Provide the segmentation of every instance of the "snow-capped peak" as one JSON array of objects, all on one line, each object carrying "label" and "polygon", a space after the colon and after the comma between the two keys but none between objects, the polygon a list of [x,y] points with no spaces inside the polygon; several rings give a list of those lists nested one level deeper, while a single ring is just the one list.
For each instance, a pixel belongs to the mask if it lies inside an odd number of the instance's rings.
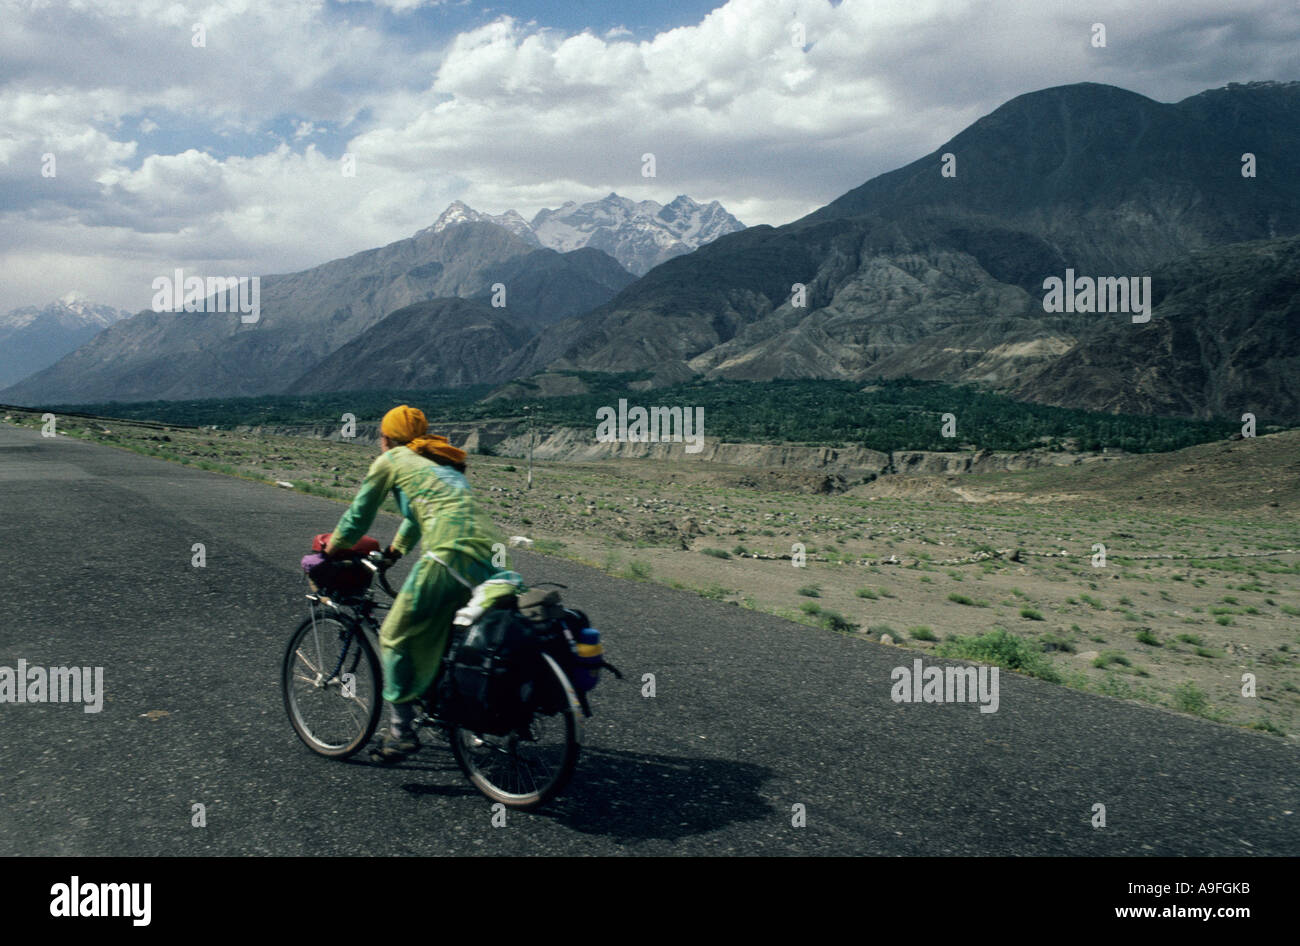
[{"label": "snow-capped peak", "polygon": [[544,209],[533,218],[531,226],[543,245],[562,251],[588,246],[603,250],[613,256],[630,271],[639,275],[670,258],[687,253],[728,233],[743,229],[745,225],[725,211],[717,201],[702,206],[687,195],[680,195],[666,206],[652,200],[637,202],[611,193],[600,200],[580,205],[568,201],[556,210]]},{"label": "snow-capped peak", "polygon": [[665,260],[691,251],[723,235],[744,228],[743,224],[724,210],[717,200],[703,206],[686,195],[679,195],[666,206],[652,200],[635,201],[612,192],[602,199],[581,204],[569,200],[556,209],[543,209],[529,222],[513,210],[497,215],[479,212],[458,200],[450,204],[426,232],[438,233],[452,226],[480,221],[502,226],[531,243],[565,253],[589,246],[606,252],[634,274],[641,275]]},{"label": "snow-capped peak", "polygon": [[0,317],[0,328],[14,330],[38,325],[52,326],[57,325],[68,329],[84,326],[96,329],[101,329],[130,316],[129,312],[90,301],[83,293],[73,290],[44,306],[28,306],[14,309]]},{"label": "snow-capped peak", "polygon": [[536,245],[538,241],[530,226],[514,209],[498,215],[483,213],[475,210],[460,200],[455,200],[447,207],[432,226],[423,232],[439,233],[455,225],[479,222],[494,224],[503,227],[528,242]]}]

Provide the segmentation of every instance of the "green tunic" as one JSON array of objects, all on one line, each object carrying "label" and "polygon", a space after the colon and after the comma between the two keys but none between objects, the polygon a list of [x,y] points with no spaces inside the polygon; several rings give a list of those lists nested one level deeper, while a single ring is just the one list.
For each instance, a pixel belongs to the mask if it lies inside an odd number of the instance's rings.
[{"label": "green tunic", "polygon": [[465,475],[448,466],[438,464],[401,445],[382,454],[371,466],[361,488],[331,538],[335,547],[348,548],[361,538],[373,522],[386,495],[392,493],[404,518],[391,545],[404,554],[419,540],[426,553],[412,569],[380,630],[381,657],[384,673],[384,698],[392,703],[403,703],[423,696],[433,682],[446,649],[454,613],[469,600],[472,587],[490,579],[498,571],[492,564],[493,544],[500,541],[499,533],[478,506]]}]

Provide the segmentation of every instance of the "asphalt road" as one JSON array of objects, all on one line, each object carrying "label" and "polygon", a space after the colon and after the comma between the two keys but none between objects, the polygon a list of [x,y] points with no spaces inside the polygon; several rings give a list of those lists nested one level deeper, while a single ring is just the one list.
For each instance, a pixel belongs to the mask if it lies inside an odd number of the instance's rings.
[{"label": "asphalt road", "polygon": [[[313,534],[331,529],[343,508],[330,501],[97,446],[0,425],[0,665],[103,666],[105,703],[96,715],[75,704],[0,704],[0,855],[415,854],[1296,855],[1300,850],[1296,815],[1297,750],[1279,739],[1002,673],[998,712],[982,714],[975,705],[891,702],[891,671],[914,655],[644,583],[618,580],[564,560],[519,553],[513,563],[528,579],[566,582],[566,599],[587,611],[628,680],[600,683],[578,771],[566,795],[540,814],[510,813],[505,827],[493,827],[489,803],[465,782],[444,743],[432,739],[411,762],[395,767],[321,759],[298,742],[283,712],[278,676],[286,637],[307,611],[297,563]],[[397,520],[386,517],[371,532],[386,542]],[[207,827],[191,826],[193,803],[205,805]],[[206,568],[191,566],[195,542],[206,546]],[[657,695],[643,698],[640,680],[654,673]],[[1106,827],[1092,827],[1095,804],[1105,805]],[[794,805],[804,805],[806,826],[793,826]]]}]

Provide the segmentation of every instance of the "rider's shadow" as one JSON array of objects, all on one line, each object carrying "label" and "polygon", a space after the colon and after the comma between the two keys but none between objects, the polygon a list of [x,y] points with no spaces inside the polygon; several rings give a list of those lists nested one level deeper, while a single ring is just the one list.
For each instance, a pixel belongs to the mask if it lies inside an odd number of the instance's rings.
[{"label": "rider's shadow", "polygon": [[755,764],[730,760],[667,756],[583,746],[576,776],[559,798],[535,812],[538,817],[549,817],[576,831],[608,837],[616,843],[631,844],[651,840],[673,840],[712,832],[732,824],[772,819],[776,809],[759,794],[759,787],[773,775],[771,770]]},{"label": "rider's shadow", "polygon": [[447,797],[468,797],[481,798],[480,793],[465,781],[462,773],[445,743],[441,745],[425,743],[418,755],[395,763],[374,761],[363,752],[347,760],[349,764],[388,771],[400,771],[433,775],[438,780],[433,782],[409,782],[399,785],[403,790],[413,795],[433,795]]},{"label": "rider's shadow", "polygon": [[[733,760],[665,756],[583,746],[574,778],[557,798],[531,815],[550,818],[575,831],[607,837],[616,843],[631,845],[650,840],[674,840],[709,833],[732,824],[771,819],[777,810],[757,792],[773,773],[766,767]],[[393,764],[371,762],[361,754],[347,761],[352,764],[433,775],[434,781],[402,783],[400,788],[413,795],[482,798],[464,779],[450,752],[436,753],[427,746],[417,757]]]}]

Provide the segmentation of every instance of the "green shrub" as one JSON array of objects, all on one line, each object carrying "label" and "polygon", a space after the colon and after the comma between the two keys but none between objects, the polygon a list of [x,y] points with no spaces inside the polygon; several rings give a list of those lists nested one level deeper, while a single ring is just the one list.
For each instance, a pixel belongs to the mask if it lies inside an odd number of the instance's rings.
[{"label": "green shrub", "polygon": [[926,626],[916,626],[909,629],[909,634],[914,640],[931,641],[938,641],[937,637],[930,627]]},{"label": "green shrub", "polygon": [[1150,646],[1157,647],[1162,646],[1160,640],[1152,633],[1150,629],[1145,627],[1139,629],[1136,635],[1136,639],[1139,643]]},{"label": "green shrub", "polygon": [[807,597],[820,597],[821,594],[819,585],[807,585],[797,589],[797,594]]},{"label": "green shrub", "polygon": [[858,629],[859,625],[850,621],[842,615],[836,612],[827,610],[820,613],[820,619],[823,626],[830,630],[845,633],[849,633]]},{"label": "green shrub", "polygon": [[1019,613],[1021,617],[1030,620],[1040,621],[1044,620],[1043,615],[1039,612],[1031,608],[1026,607],[1021,609]]},{"label": "green shrub", "polygon": [[800,610],[804,613],[810,615],[815,615],[821,612],[821,606],[815,602],[810,601],[800,604]]},{"label": "green shrub", "polygon": [[1175,688],[1173,692],[1173,702],[1174,708],[1180,711],[1196,715],[1204,715],[1208,707],[1208,700],[1206,694],[1189,681]]},{"label": "green shrub", "polygon": [[732,554],[723,549],[709,548],[705,548],[701,550],[702,554],[721,559],[730,559]]},{"label": "green shrub", "polygon": [[1060,682],[1060,675],[1051,666],[1040,650],[1029,642],[1003,629],[999,628],[982,635],[971,637],[952,637],[940,644],[936,651],[939,656],[978,661],[993,664],[1053,682]]},{"label": "green shrub", "polygon": [[1121,652],[1116,650],[1107,650],[1102,652],[1099,656],[1092,661],[1093,666],[1099,668],[1105,668],[1112,664],[1118,664],[1122,666],[1131,666],[1131,660]]},{"label": "green shrub", "polygon": [[864,587],[856,590],[855,594],[858,597],[866,599],[877,600],[879,596],[877,592],[873,589],[868,587]]}]

